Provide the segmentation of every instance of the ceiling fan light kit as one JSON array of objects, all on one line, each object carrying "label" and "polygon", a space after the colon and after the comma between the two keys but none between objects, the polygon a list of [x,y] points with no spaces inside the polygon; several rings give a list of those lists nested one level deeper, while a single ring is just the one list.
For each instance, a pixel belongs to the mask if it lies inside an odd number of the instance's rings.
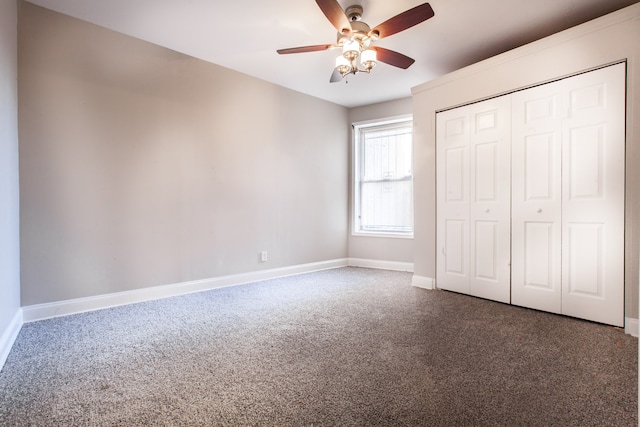
[{"label": "ceiling fan light kit", "polygon": [[286,54],[318,51],[338,48],[342,48],[342,54],[336,58],[334,70],[329,82],[336,82],[348,75],[362,72],[369,73],[379,61],[399,68],[405,69],[412,65],[414,60],[398,52],[371,45],[380,39],[398,33],[422,22],[434,16],[434,12],[429,3],[425,3],[408,10],[393,17],[372,29],[365,22],[361,21],[363,10],[362,6],[358,5],[348,6],[344,12],[336,0],[315,0],[318,5],[327,18],[338,31],[336,45],[327,44],[298,47],[277,50],[278,54]]},{"label": "ceiling fan light kit", "polygon": [[[376,56],[376,52],[372,49],[368,49],[368,46],[356,40],[351,40],[347,39],[342,44],[342,55],[336,58],[336,68],[343,78],[348,74],[355,74],[358,72],[365,72],[369,73],[371,69],[375,66],[377,61]],[[361,68],[357,65],[356,61],[359,57]]]}]

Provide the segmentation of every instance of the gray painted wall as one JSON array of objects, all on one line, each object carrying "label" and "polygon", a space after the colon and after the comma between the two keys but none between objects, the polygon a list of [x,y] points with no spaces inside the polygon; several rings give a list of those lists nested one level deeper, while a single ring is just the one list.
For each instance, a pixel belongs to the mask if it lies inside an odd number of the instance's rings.
[{"label": "gray painted wall", "polygon": [[[23,306],[227,275],[342,258],[347,256],[348,214],[348,109],[20,1],[19,55],[22,299]],[[261,264],[258,252],[268,250],[269,261]]]},{"label": "gray painted wall", "polygon": [[640,249],[640,141],[640,42],[640,3],[598,19],[465,68],[414,88],[414,138],[415,186],[423,189],[419,197],[415,196],[415,274],[425,277],[435,278],[436,261],[435,246],[436,233],[435,130],[435,115],[437,111],[570,75],[604,65],[623,60],[627,60],[627,108],[625,250],[625,317],[638,319],[638,260]]},{"label": "gray painted wall", "polygon": [[[349,257],[373,260],[413,263],[413,239],[401,238],[385,238],[366,236],[352,236],[352,218],[349,217]],[[403,115],[412,114],[412,97],[349,109],[349,122],[354,123]],[[351,198],[353,187],[353,176],[350,175],[349,193]],[[349,151],[350,161],[352,161],[353,149],[353,143],[351,143]],[[414,193],[420,189],[414,189]]]},{"label": "gray painted wall", "polygon": [[0,7],[0,337],[7,333],[12,321],[20,311],[19,218],[18,148],[18,130],[17,113],[18,109],[17,88],[17,9],[15,0],[0,0]]}]

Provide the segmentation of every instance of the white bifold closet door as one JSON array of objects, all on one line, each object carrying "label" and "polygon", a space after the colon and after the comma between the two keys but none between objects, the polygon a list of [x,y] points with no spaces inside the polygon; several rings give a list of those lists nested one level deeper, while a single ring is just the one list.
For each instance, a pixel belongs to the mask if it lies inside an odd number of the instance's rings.
[{"label": "white bifold closet door", "polygon": [[624,203],[625,179],[625,64],[618,64],[481,102],[438,113],[436,121],[437,193],[437,264],[436,281],[438,288],[459,292],[494,300],[619,326],[624,326]]},{"label": "white bifold closet door", "polygon": [[624,206],[625,170],[625,64],[619,64],[515,93],[512,97],[513,120],[512,147],[512,303],[519,305],[620,326],[624,326]]},{"label": "white bifold closet door", "polygon": [[437,178],[438,182],[437,203],[437,215],[438,219],[437,236],[438,248],[436,281],[439,288],[504,302],[510,302],[510,132],[510,96],[504,96],[443,112],[437,114]]}]

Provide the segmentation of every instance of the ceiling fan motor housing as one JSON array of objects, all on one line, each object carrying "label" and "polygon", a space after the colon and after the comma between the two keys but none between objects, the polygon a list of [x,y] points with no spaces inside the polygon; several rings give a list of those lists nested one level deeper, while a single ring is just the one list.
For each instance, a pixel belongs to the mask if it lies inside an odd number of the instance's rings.
[{"label": "ceiling fan motor housing", "polygon": [[344,34],[338,33],[337,37],[339,47],[343,44],[346,39],[357,40],[364,48],[368,47],[371,41],[369,34],[371,30],[368,24],[367,24],[361,20],[363,11],[362,5],[353,5],[346,8],[345,13],[349,20],[351,25],[351,33],[347,36]]},{"label": "ceiling fan motor housing", "polygon": [[349,21],[353,23],[355,21],[360,21],[363,13],[363,10],[362,6],[358,5],[353,5],[346,8],[345,13],[347,17],[348,17]]}]

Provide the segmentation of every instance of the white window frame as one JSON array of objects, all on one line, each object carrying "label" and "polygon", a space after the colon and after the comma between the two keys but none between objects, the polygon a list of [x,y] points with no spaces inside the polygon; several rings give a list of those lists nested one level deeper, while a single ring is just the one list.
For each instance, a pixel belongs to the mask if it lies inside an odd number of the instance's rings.
[{"label": "white window frame", "polygon": [[[395,124],[408,123],[412,128],[413,120],[413,115],[403,115],[386,118],[352,123],[352,192],[351,232],[353,236],[389,237],[394,238],[405,238],[412,239],[414,235],[414,227],[413,208],[414,202],[412,193],[411,200],[411,232],[388,231],[376,230],[378,231],[362,230],[360,223],[361,200],[360,191],[362,155],[362,143],[360,132],[363,129],[378,127],[382,127]],[[411,181],[414,182],[414,172],[412,167]],[[413,139],[412,142],[412,164],[414,163],[413,158]]]}]

